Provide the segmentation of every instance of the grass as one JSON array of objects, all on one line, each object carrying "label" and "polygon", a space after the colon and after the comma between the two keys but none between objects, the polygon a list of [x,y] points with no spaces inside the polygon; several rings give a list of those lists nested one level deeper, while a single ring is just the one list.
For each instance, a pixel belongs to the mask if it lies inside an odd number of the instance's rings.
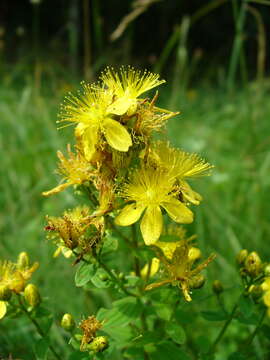
[{"label": "grass", "polygon": [[[203,203],[196,212],[196,219],[191,231],[198,233],[198,243],[207,254],[214,250],[218,255],[216,263],[209,267],[209,277],[213,280],[218,276],[228,288],[232,285],[232,280],[235,275],[234,259],[237,252],[241,249],[257,250],[266,260],[270,258],[268,242],[269,232],[268,215],[270,211],[269,191],[270,179],[270,162],[269,141],[270,122],[269,84],[265,83],[263,87],[255,83],[243,90],[239,90],[230,96],[220,89],[201,88],[190,91],[182,98],[175,97],[176,108],[182,111],[181,115],[170,121],[168,135],[172,143],[188,151],[194,151],[199,153],[215,166],[212,176],[196,181],[195,187],[204,197]],[[64,258],[52,259],[54,247],[46,241],[43,228],[45,214],[58,215],[67,207],[72,207],[76,202],[70,190],[46,200],[40,196],[41,192],[54,186],[59,179],[53,174],[56,164],[56,151],[60,149],[64,150],[66,142],[71,141],[71,127],[57,132],[55,122],[59,104],[64,92],[60,87],[56,92],[47,91],[47,95],[36,95],[34,87],[30,83],[19,89],[9,86],[1,86],[0,91],[0,114],[2,130],[0,136],[1,176],[1,188],[0,201],[2,212],[0,223],[2,238],[0,245],[1,258],[10,258],[14,260],[19,252],[25,250],[29,252],[33,260],[39,261],[41,265],[34,278],[39,285],[43,296],[48,297],[58,320],[63,312],[71,312],[78,318],[83,314],[93,313],[99,304],[93,302],[91,294],[84,295],[81,289],[75,288],[73,279],[74,269]],[[18,329],[9,321],[0,324],[0,328],[13,336],[1,336],[0,349],[5,349],[19,356],[20,350],[15,344],[21,343],[30,344],[29,335],[29,325],[23,321]],[[170,89],[163,89],[166,94],[161,100],[161,105],[168,105],[170,98]],[[108,305],[108,298],[99,291],[98,298],[102,304]]]}]

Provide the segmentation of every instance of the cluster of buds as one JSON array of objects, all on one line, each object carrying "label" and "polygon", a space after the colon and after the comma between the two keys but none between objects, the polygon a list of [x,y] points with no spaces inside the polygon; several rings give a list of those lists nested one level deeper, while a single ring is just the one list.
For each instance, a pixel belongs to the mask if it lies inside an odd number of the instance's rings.
[{"label": "cluster of buds", "polygon": [[[89,316],[88,318],[80,322],[79,327],[82,330],[83,334],[75,334],[74,337],[75,340],[80,342],[80,351],[84,352],[87,351],[91,354],[102,352],[107,349],[109,345],[107,336],[96,336],[97,331],[99,331],[102,327],[102,322],[98,321],[94,316]],[[71,333],[75,330],[76,324],[72,315],[67,313],[62,318],[61,323],[61,327],[67,331]]]},{"label": "cluster of buds", "polygon": [[240,273],[242,277],[246,282],[247,290],[247,294],[250,294],[256,303],[262,303],[268,308],[267,312],[270,317],[270,264],[263,262],[257,252],[253,252],[249,253],[246,249],[242,249],[237,256],[237,261],[240,267]]},{"label": "cluster of buds", "polygon": [[9,261],[1,261],[0,264],[0,318],[4,317],[7,311],[7,307],[9,302],[12,298],[12,294],[23,295],[27,304],[32,307],[38,306],[41,301],[41,298],[38,290],[36,286],[32,284],[27,284],[27,282],[31,277],[34,271],[38,268],[39,265],[36,261],[34,264],[30,264],[30,260],[28,254],[25,252],[21,252],[18,257],[16,263]]}]

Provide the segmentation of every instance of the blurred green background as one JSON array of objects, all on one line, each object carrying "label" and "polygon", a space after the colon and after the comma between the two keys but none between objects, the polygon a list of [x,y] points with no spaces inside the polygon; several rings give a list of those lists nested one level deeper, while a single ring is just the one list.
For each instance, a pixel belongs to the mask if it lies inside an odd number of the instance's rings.
[{"label": "blurred green background", "polygon": [[[57,322],[64,312],[72,312],[78,320],[83,315],[93,314],[99,306],[109,306],[110,300],[105,291],[84,294],[81,288],[75,288],[73,277],[75,270],[64,258],[52,258],[55,247],[46,241],[43,228],[45,215],[59,215],[64,209],[73,207],[78,201],[70,189],[52,198],[41,198],[41,192],[55,186],[59,179],[54,173],[57,149],[64,150],[68,142],[73,142],[71,128],[56,130],[56,122],[59,105],[67,92],[77,90],[81,80],[94,81],[99,72],[107,65],[128,64],[158,72],[168,81],[160,89],[159,105],[182,112],[177,118],[170,120],[167,132],[171,142],[187,151],[198,152],[215,166],[212,176],[196,181],[193,186],[205,197],[202,205],[198,207],[194,224],[189,227],[189,233],[198,233],[198,243],[206,255],[213,251],[218,254],[217,260],[209,268],[209,289],[212,280],[219,277],[229,289],[236,275],[234,259],[239,249],[257,250],[265,260],[269,260],[270,167],[270,103],[269,58],[270,0],[215,0],[199,1],[161,0],[111,1],[91,0],[31,0],[2,0],[0,4],[0,115],[1,123],[0,144],[1,166],[0,220],[1,232],[0,252],[2,258],[15,260],[19,251],[28,251],[33,259],[40,262],[40,268],[33,277],[53,308]],[[0,322],[0,357],[11,353],[14,357],[31,359],[32,327],[25,321],[4,320]],[[115,268],[121,270],[120,262],[116,255]],[[64,345],[64,341],[59,335],[59,342]],[[263,358],[258,350],[258,360]],[[56,326],[52,329],[57,334]]]}]

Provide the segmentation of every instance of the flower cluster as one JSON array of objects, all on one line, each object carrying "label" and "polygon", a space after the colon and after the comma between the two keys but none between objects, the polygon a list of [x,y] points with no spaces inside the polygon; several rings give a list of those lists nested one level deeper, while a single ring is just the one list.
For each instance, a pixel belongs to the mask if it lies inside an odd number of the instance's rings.
[{"label": "flower cluster", "polygon": [[159,79],[159,75],[146,71],[142,72],[130,67],[123,67],[116,71],[112,68],[108,68],[102,73],[98,82],[93,84],[82,84],[82,90],[76,94],[68,94],[61,108],[59,123],[64,127],[75,124],[74,134],[76,141],[74,153],[68,145],[68,157],[58,151],[59,165],[59,172],[63,177],[63,182],[51,190],[44,192],[44,197],[58,193],[71,186],[87,194],[90,203],[89,207],[81,207],[65,212],[62,217],[47,217],[47,228],[58,247],[57,254],[62,250],[65,255],[76,254],[78,262],[84,255],[92,252],[103,241],[107,228],[125,227],[139,222],[142,238],[145,244],[162,248],[164,252],[155,263],[155,268],[160,261],[164,263],[168,271],[170,282],[176,282],[183,291],[186,299],[191,300],[188,294],[191,280],[210,260],[194,270],[190,253],[192,249],[188,242],[170,244],[171,257],[167,256],[165,247],[159,240],[166,229],[167,215],[174,223],[183,224],[192,223],[194,217],[191,206],[200,204],[202,197],[189,185],[189,179],[209,174],[212,166],[197,155],[173,148],[167,141],[153,140],[153,132],[162,130],[168,119],[179,114],[156,106],[158,92],[153,98],[141,97],[144,93],[166,82]]},{"label": "flower cluster", "polygon": [[38,268],[39,265],[36,261],[34,264],[30,264],[29,258],[27,253],[23,252],[19,254],[16,264],[8,260],[4,261],[0,261],[0,319],[6,314],[8,301],[11,299],[12,293],[19,294],[23,292],[26,288],[27,281],[30,279],[34,271]]}]

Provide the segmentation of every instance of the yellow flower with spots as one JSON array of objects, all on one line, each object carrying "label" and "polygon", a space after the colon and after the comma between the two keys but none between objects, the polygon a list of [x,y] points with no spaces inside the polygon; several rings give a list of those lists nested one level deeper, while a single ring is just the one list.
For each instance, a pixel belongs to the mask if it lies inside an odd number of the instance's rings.
[{"label": "yellow flower with spots", "polygon": [[[197,258],[193,256],[191,251],[192,247],[187,241],[181,240],[177,246],[173,245],[171,249],[163,243],[156,243],[157,247],[163,249],[158,251],[157,250],[158,256],[165,267],[167,275],[162,281],[150,284],[144,290],[151,290],[155,288],[159,287],[163,285],[170,284],[178,286],[182,291],[186,301],[191,301],[190,290],[196,283],[201,283],[201,277],[200,273],[215,257],[214,253],[206,260],[200,264],[194,267],[194,263]],[[172,254],[171,251],[175,246],[175,249]]]},{"label": "yellow flower with spots", "polygon": [[57,151],[57,155],[60,161],[58,167],[58,172],[63,175],[66,182],[63,183],[48,191],[42,193],[43,196],[48,196],[56,194],[64,190],[68,187],[74,185],[78,185],[82,184],[86,181],[89,181],[95,174],[95,173],[92,167],[89,163],[79,152],[75,154],[72,152],[70,146],[67,147],[69,158],[66,158],[61,151]]},{"label": "yellow flower with spots", "polygon": [[125,198],[132,203],[125,206],[115,220],[116,224],[122,226],[128,226],[139,220],[143,213],[143,217],[140,226],[141,232],[146,245],[152,245],[158,240],[161,234],[163,225],[163,221],[161,209],[162,208],[166,211],[173,221],[180,223],[191,223],[193,220],[193,214],[189,208],[183,203],[177,199],[173,191],[174,183],[174,178],[169,175],[165,172],[159,169],[155,169],[151,167],[144,167],[139,170],[135,171],[133,176],[129,183],[125,185],[122,193]]},{"label": "yellow flower with spots", "polygon": [[159,80],[159,75],[146,71],[142,72],[131,67],[121,67],[119,73],[112,68],[108,67],[102,74],[100,78],[110,91],[111,90],[116,98],[116,100],[110,105],[109,110],[112,114],[118,115],[122,115],[126,113],[129,115],[133,115],[136,111],[138,102],[137,99],[140,95],[146,92],[155,87],[160,85],[166,81],[164,80]]},{"label": "yellow flower with spots", "polygon": [[73,122],[78,124],[75,131],[75,135],[81,144],[84,150],[84,154],[87,160],[91,160],[94,153],[103,136],[111,147],[119,151],[127,152],[132,143],[131,136],[125,127],[118,121],[114,119],[112,115],[111,106],[114,101],[114,96],[112,92],[101,87],[87,84],[83,84],[83,92],[76,95],[71,94],[67,97],[65,102],[62,107],[61,114],[61,121]]}]

